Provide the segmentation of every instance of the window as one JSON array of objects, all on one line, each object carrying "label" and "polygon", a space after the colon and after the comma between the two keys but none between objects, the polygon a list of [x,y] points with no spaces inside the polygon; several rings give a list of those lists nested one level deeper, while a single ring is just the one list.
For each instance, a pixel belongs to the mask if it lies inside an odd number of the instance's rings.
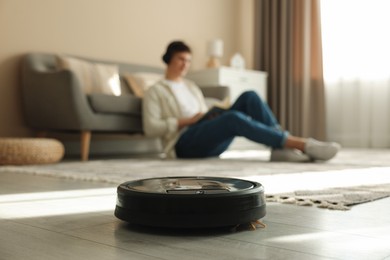
[{"label": "window", "polygon": [[321,0],[321,9],[324,71],[327,115],[327,129],[328,139],[340,142],[345,147],[390,148],[390,142],[390,35],[387,28],[390,24],[390,1],[386,0]]},{"label": "window", "polygon": [[321,12],[323,40],[324,70],[326,80],[334,80],[341,77],[349,79],[358,77],[368,79],[376,79],[390,76],[390,35],[388,29],[390,22],[390,1],[386,0],[323,0],[321,3]]}]

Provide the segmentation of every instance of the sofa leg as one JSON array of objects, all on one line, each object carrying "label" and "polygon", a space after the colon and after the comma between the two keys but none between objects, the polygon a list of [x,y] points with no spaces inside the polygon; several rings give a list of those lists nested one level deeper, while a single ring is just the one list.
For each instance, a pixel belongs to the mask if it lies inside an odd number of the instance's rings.
[{"label": "sofa leg", "polygon": [[84,161],[88,161],[90,145],[91,135],[91,131],[81,131],[81,160]]}]

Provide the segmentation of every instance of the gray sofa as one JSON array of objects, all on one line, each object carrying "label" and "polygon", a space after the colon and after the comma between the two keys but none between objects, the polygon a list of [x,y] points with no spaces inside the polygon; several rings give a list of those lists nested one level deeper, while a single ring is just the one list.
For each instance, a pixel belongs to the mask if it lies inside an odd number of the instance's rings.
[{"label": "gray sofa", "polygon": [[[43,135],[50,131],[72,131],[81,133],[81,160],[88,160],[90,142],[92,132],[107,133],[116,133],[143,134],[141,106],[142,99],[133,95],[123,79],[121,81],[122,96],[114,96],[103,94],[85,94],[81,89],[79,80],[72,71],[59,68],[56,55],[49,53],[29,53],[22,58],[21,79],[23,108],[27,125]],[[77,57],[86,61],[118,65],[120,76],[124,73],[145,72],[163,73],[163,69],[157,67],[117,62],[104,61]],[[228,88],[218,86],[210,87],[203,86],[201,89],[206,97],[221,100],[228,98]]]}]

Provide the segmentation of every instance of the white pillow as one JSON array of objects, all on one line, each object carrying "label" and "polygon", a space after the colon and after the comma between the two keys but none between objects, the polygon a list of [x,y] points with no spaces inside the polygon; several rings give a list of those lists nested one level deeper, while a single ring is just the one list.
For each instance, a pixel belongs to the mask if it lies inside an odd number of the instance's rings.
[{"label": "white pillow", "polygon": [[119,72],[118,66],[98,63],[90,62],[75,58],[59,55],[58,60],[59,66],[63,69],[68,69],[74,72],[77,78],[79,79],[80,85],[84,93],[88,94],[95,93],[99,93],[118,96],[121,95],[120,80],[118,70]]},{"label": "white pillow", "polygon": [[140,72],[136,73],[125,73],[123,76],[124,78],[127,82],[134,95],[138,97],[143,97],[146,90],[150,87],[155,84],[159,81],[164,78],[164,75],[160,73],[143,72]]}]

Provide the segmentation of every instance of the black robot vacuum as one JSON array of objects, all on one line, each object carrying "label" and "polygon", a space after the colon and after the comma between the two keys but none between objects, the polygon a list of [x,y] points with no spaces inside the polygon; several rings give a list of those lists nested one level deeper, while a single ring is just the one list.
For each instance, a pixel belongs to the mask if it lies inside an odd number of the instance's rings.
[{"label": "black robot vacuum", "polygon": [[117,189],[117,200],[115,212],[115,216],[122,220],[133,224],[157,227],[176,228],[205,228],[214,227],[233,226],[250,223],[258,220],[265,216],[266,212],[266,208],[263,185],[256,182],[232,178],[210,177],[166,177],[162,178],[156,178],[144,179],[122,183]]}]

